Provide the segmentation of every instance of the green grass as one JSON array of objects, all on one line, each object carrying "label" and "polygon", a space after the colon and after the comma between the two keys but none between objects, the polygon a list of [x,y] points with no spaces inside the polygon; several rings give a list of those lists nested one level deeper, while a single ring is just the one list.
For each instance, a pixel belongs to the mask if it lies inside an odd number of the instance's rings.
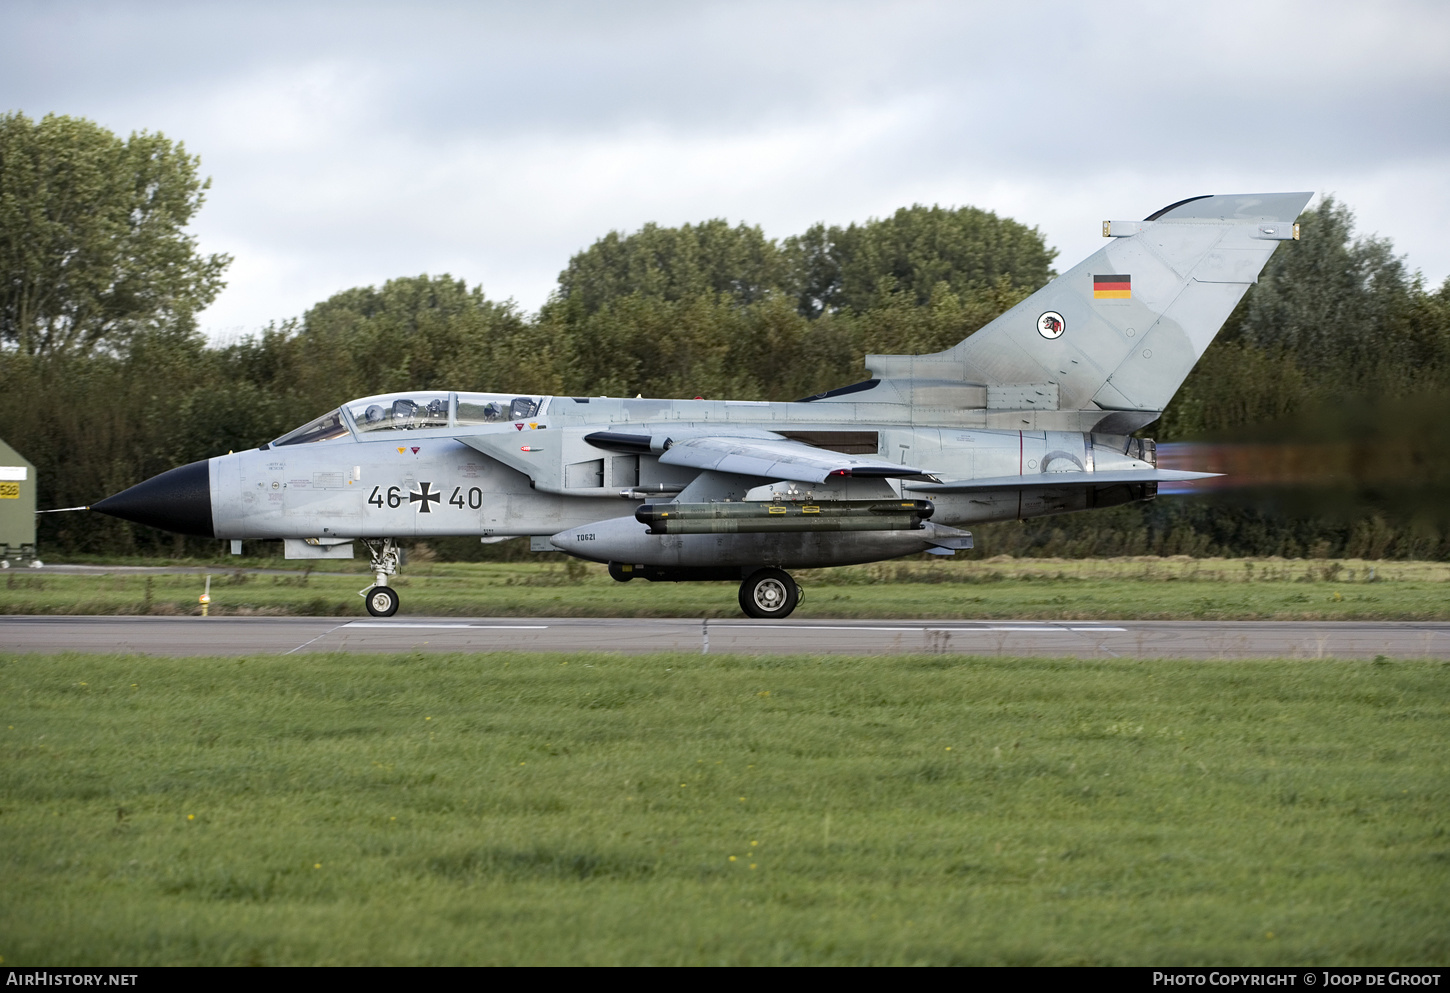
[{"label": "green grass", "polygon": [[[1301,560],[1201,560],[1179,559],[1056,560],[1020,559],[910,561],[796,573],[807,593],[796,615],[802,618],[1241,619],[1450,620],[1450,563]],[[601,567],[550,555],[542,563],[414,563],[394,583],[403,598],[403,614],[485,616],[738,616],[734,584],[615,583]],[[203,575],[55,575],[13,570],[0,579],[0,614],[198,614]],[[358,592],[369,580],[363,573],[328,574],[363,562],[320,562],[316,571],[296,568],[278,576],[218,567],[211,584],[213,614],[353,615],[363,612]]]},{"label": "green grass", "polygon": [[6,965],[297,963],[801,964],[986,963],[1444,965],[1450,958],[1450,666],[1433,663],[980,660],[960,657],[810,658],[494,654],[227,659],[0,655],[0,953]]}]

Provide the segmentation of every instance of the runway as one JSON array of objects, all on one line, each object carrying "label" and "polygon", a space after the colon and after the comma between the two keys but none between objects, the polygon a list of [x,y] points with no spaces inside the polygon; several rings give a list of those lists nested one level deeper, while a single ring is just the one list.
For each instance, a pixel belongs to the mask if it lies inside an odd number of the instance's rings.
[{"label": "runway", "polygon": [[634,654],[669,651],[759,654],[856,654],[950,653],[1016,657],[1242,659],[1263,658],[1450,658],[1450,623],[1444,622],[987,621],[799,620],[764,622],[742,619],[514,618],[353,618],[0,616],[0,652],[113,652],[171,655],[304,655],[325,652],[388,652],[589,651]]}]

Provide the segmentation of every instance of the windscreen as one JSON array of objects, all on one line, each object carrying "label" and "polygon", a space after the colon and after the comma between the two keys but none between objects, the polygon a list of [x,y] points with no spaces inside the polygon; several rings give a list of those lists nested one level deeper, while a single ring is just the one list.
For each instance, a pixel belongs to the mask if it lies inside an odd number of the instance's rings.
[{"label": "windscreen", "polygon": [[333,440],[348,435],[348,429],[344,421],[340,410],[334,410],[282,436],[271,443],[273,447],[296,445]]}]

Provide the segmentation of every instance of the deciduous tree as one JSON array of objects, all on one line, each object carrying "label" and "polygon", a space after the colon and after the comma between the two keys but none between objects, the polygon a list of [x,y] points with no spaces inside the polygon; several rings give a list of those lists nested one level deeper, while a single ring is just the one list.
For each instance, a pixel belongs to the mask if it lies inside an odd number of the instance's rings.
[{"label": "deciduous tree", "polygon": [[202,204],[209,181],[198,176],[199,159],[160,133],[138,132],[124,140],[89,120],[51,114],[36,122],[17,112],[0,115],[0,344],[30,355],[87,354],[98,348],[121,348],[136,334],[159,329],[191,329],[194,314],[212,301],[225,284],[221,278],[231,258],[221,254],[201,255],[186,228]]},{"label": "deciduous tree", "polygon": [[962,301],[1000,296],[1003,289],[1023,296],[1041,287],[1055,274],[1050,266],[1058,252],[1047,247],[1039,230],[973,207],[949,208],[915,205],[897,210],[891,217],[841,227],[816,224],[801,235],[787,239],[783,245],[790,265],[789,284],[802,314],[811,317],[840,309],[858,313],[897,302],[927,306],[941,286]]}]

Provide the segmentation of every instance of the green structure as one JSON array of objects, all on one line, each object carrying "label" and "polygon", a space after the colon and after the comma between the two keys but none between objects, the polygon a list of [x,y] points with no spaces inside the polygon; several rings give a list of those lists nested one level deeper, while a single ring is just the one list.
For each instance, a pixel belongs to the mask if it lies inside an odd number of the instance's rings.
[{"label": "green structure", "polygon": [[37,485],[35,467],[8,444],[0,439],[0,568],[10,568],[16,565],[40,566],[36,556],[36,499]]}]

